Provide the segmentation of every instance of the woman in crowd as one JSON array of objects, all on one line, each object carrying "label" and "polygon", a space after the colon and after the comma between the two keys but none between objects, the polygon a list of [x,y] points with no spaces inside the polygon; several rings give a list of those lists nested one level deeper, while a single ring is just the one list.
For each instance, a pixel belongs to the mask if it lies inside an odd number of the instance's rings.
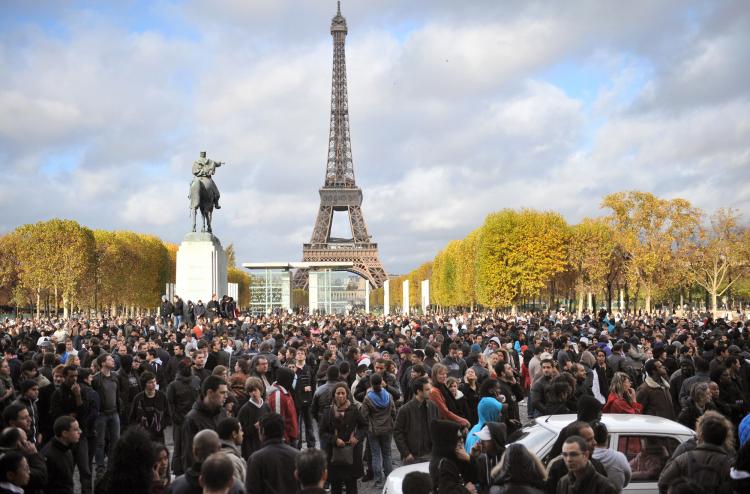
[{"label": "woman in crowd", "polygon": [[709,387],[708,383],[702,382],[694,385],[690,395],[688,404],[683,408],[676,421],[695,431],[697,419],[703,415],[708,410],[713,410],[710,399]]},{"label": "woman in crowd", "polygon": [[160,494],[168,492],[171,480],[171,473],[169,468],[170,462],[168,449],[163,443],[157,442],[152,442],[156,457],[156,462],[154,466],[155,480],[152,490],[152,494]]},{"label": "woman in crowd", "polygon": [[156,494],[161,493],[161,483],[157,476],[155,467],[158,461],[156,451],[153,446],[148,433],[139,427],[132,427],[127,429],[113,447],[112,454],[108,461],[106,473],[96,482],[95,494],[133,494],[137,493]]},{"label": "woman in crowd", "polygon": [[357,405],[348,398],[349,389],[346,383],[341,382],[334,387],[331,407],[326,411],[321,420],[319,432],[322,442],[327,443],[328,471],[328,480],[331,482],[331,494],[341,494],[344,487],[347,494],[357,494],[357,482],[364,474],[362,458],[363,452],[363,440],[366,434],[367,425]]},{"label": "woman in crowd", "polygon": [[489,490],[490,494],[544,494],[544,488],[547,474],[541,461],[523,445],[519,443],[513,443],[507,447],[498,465],[493,469],[492,474],[495,485]]},{"label": "woman in crowd", "polygon": [[460,383],[458,379],[453,377],[448,377],[446,381],[446,385],[455,399],[457,408],[459,412],[458,414],[459,416],[468,418],[470,416],[470,412],[467,401],[459,386]]},{"label": "woman in crowd", "polygon": [[620,372],[616,372],[613,377],[610,386],[610,392],[606,402],[602,410],[603,413],[613,413],[640,414],[643,410],[643,406],[636,401],[635,390],[633,389],[631,381],[627,374]]},{"label": "woman in crowd", "polygon": [[459,387],[459,389],[463,394],[467,406],[468,412],[467,418],[472,426],[478,422],[477,407],[479,403],[479,386],[477,382],[477,376],[475,370],[470,367],[465,372],[463,380]]},{"label": "woman in crowd", "polygon": [[436,492],[442,494],[465,494],[477,492],[474,485],[474,472],[472,471],[471,458],[465,450],[459,434],[461,427],[457,422],[445,420],[435,420],[430,425],[430,433],[432,441],[432,449],[429,467],[429,471]]},{"label": "woman in crowd", "polygon": [[436,405],[438,409],[440,418],[444,420],[449,420],[455,422],[462,428],[468,428],[470,425],[468,420],[460,415],[460,411],[454,395],[447,386],[448,372],[446,366],[439,364],[435,364],[432,368],[432,380],[433,386],[430,394],[430,398]]}]

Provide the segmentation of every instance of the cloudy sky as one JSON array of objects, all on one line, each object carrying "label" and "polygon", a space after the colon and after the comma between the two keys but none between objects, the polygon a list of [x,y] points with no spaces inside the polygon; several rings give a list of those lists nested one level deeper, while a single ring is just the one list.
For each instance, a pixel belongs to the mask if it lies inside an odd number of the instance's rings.
[{"label": "cloudy sky", "polygon": [[[446,244],[480,225],[487,213],[509,206],[559,210],[570,223],[601,214],[601,197],[610,192],[637,188],[665,197],[684,197],[705,210],[734,206],[750,220],[750,5],[745,1],[565,1],[344,0],[341,10],[349,25],[346,50],[353,154],[357,182],[364,190],[363,211],[387,271],[402,274],[430,258]],[[224,206],[215,216],[215,231],[225,245],[234,242],[240,261],[299,260],[302,243],[310,239],[324,176],[330,105],[332,42],[328,27],[336,8],[334,0],[90,1],[4,0],[0,17],[0,233],[42,219],[65,216],[93,228],[139,230],[178,244],[189,228],[187,195],[192,162],[204,148],[212,158],[228,162],[215,176]]]}]

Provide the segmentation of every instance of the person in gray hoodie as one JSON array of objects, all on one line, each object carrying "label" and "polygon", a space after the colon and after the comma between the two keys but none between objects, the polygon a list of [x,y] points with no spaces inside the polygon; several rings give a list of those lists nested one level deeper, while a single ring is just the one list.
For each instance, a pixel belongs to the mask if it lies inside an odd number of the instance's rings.
[{"label": "person in gray hoodie", "polygon": [[361,411],[362,416],[368,423],[368,443],[371,449],[373,473],[376,488],[382,487],[386,478],[392,470],[391,449],[396,412],[394,402],[389,392],[384,389],[382,377],[378,374],[373,374],[370,378],[371,387],[366,394]]},{"label": "person in gray hoodie", "polygon": [[607,477],[618,489],[621,492],[626,485],[630,482],[632,471],[626,456],[622,453],[618,451],[609,449],[607,445],[608,431],[607,426],[600,421],[593,425],[594,436],[597,444],[592,456],[596,460],[600,461],[607,473]]}]

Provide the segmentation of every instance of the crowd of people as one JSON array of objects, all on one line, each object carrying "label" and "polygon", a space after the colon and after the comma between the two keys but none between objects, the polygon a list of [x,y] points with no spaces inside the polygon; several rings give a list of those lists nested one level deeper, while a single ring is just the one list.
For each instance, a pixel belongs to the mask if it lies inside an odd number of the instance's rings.
[{"label": "crowd of people", "polygon": [[[497,312],[452,312],[427,316],[313,315],[304,313],[240,314],[231,298],[215,298],[204,305],[163,298],[160,316],[135,318],[9,319],[0,322],[0,415],[0,493],[74,493],[76,474],[82,493],[322,493],[355,493],[363,481],[381,487],[394,467],[393,445],[402,465],[428,462],[427,472],[412,472],[403,480],[403,493],[615,493],[641,478],[657,478],[660,491],[669,493],[750,492],[750,321],[714,319],[704,314],[585,314],[581,317],[564,313],[511,315]],[[696,431],[695,439],[674,447],[644,443],[633,459],[610,447],[601,413],[654,415],[678,422]],[[550,452],[542,458],[514,440],[524,433],[523,424],[539,416],[574,414]],[[173,451],[167,448],[167,430],[173,438]]]}]

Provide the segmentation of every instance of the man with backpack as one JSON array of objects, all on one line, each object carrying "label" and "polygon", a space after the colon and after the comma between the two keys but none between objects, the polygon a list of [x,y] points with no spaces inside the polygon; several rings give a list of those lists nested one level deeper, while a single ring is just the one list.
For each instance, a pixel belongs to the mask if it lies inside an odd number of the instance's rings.
[{"label": "man with backpack", "polygon": [[713,493],[732,492],[730,481],[730,471],[732,464],[732,458],[723,446],[730,432],[731,423],[718,412],[708,411],[699,418],[696,429],[697,437],[697,444],[695,448],[685,451],[669,463],[660,474],[658,484],[661,493],[666,493],[669,486],[680,477],[688,477],[703,487],[705,491]]}]

